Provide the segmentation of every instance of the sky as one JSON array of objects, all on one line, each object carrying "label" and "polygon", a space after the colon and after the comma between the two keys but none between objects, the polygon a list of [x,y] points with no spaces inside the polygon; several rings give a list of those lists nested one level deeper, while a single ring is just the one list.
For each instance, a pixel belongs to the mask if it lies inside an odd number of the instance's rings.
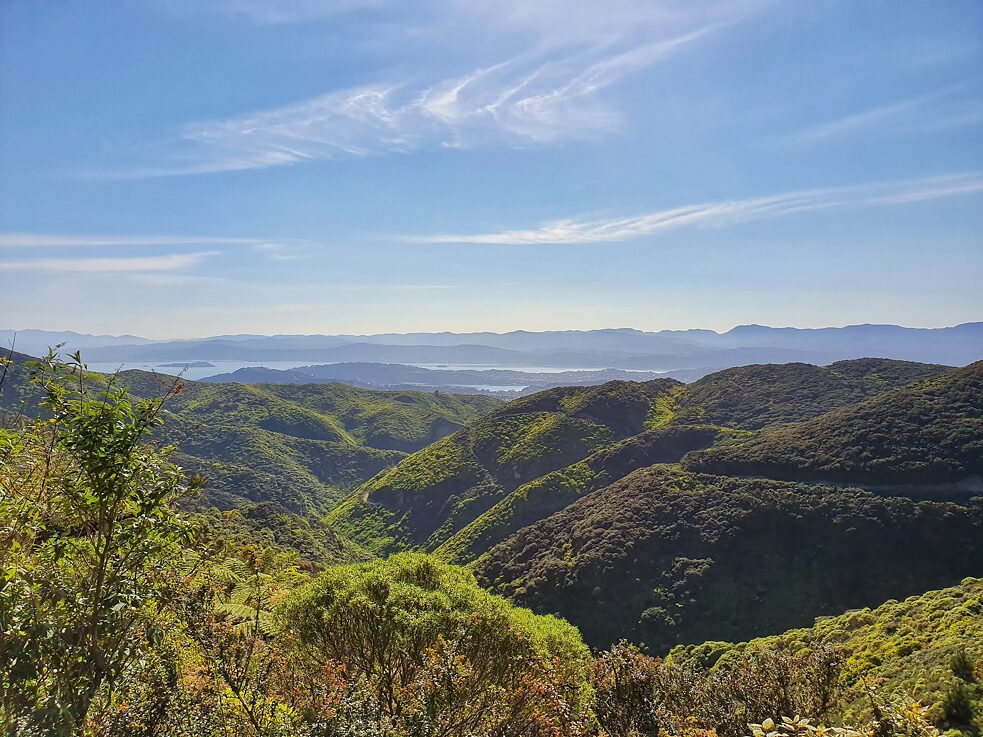
[{"label": "sky", "polygon": [[0,4],[0,328],[68,330],[165,338],[237,333],[352,333],[632,327],[643,329],[727,328],[744,323],[809,327],[870,322],[939,327],[983,319],[983,4],[977,0],[729,0],[720,3],[671,0],[125,0],[85,2],[6,0]]}]

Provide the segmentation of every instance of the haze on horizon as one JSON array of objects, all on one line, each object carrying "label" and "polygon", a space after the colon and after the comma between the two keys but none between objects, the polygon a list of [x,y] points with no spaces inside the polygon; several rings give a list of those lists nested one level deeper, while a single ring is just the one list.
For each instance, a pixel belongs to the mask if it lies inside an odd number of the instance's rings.
[{"label": "haze on horizon", "polygon": [[0,9],[0,327],[138,335],[155,339],[233,334],[348,334],[589,329],[629,326],[643,330],[707,328],[722,332],[741,324],[810,327],[879,323],[938,328],[982,319],[983,306],[983,5],[966,1],[929,4],[807,0],[659,1],[613,0],[600,12],[587,0],[427,0],[409,5],[388,0],[220,0],[138,0],[82,6],[11,0]]}]

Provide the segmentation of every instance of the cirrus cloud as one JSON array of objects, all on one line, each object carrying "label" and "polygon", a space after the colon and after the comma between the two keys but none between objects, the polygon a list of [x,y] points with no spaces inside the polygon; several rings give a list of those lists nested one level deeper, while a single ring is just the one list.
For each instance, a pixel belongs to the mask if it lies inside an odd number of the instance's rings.
[{"label": "cirrus cloud", "polygon": [[404,240],[421,243],[509,245],[587,244],[621,242],[684,227],[718,227],[815,211],[870,208],[912,203],[983,192],[983,172],[972,172],[915,180],[855,185],[805,190],[760,197],[701,203],[660,210],[640,215],[599,219],[573,218],[550,221],[530,229],[507,229],[496,232],[407,236]]},{"label": "cirrus cloud", "polygon": [[24,259],[0,262],[0,271],[39,273],[117,274],[147,274],[179,271],[194,266],[207,257],[219,255],[217,250],[191,253],[169,254],[159,256],[139,257],[104,257]]}]

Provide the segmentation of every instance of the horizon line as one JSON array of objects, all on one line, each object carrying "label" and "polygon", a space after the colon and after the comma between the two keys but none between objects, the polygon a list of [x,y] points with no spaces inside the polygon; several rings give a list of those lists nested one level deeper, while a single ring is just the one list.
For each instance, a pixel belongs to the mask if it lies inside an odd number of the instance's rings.
[{"label": "horizon line", "polygon": [[90,333],[67,329],[58,330],[43,328],[0,328],[0,334],[10,334],[14,337],[21,333],[30,332],[68,334],[91,338],[134,338],[151,343],[202,341],[244,337],[253,338],[369,338],[387,336],[442,335],[478,335],[483,334],[501,336],[519,333],[536,334],[559,333],[634,332],[651,335],[666,333],[709,332],[721,336],[742,328],[760,328],[772,330],[796,330],[805,331],[876,327],[897,328],[907,330],[943,330],[983,324],[983,319],[944,325],[918,326],[879,322],[863,322],[838,325],[805,326],[787,325],[769,325],[761,323],[739,323],[725,330],[697,327],[648,330],[628,326],[593,328],[565,328],[534,330],[519,328],[504,331],[482,330],[459,331],[443,330],[386,331],[370,333],[223,333],[200,336],[182,337],[151,338],[133,333]]}]

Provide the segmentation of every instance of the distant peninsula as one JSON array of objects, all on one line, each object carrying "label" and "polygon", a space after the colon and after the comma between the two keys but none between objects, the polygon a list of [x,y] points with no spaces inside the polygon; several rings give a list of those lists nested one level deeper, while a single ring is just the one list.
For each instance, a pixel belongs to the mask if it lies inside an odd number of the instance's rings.
[{"label": "distant peninsula", "polygon": [[158,367],[165,368],[214,368],[215,365],[206,361],[193,361],[189,362],[176,362],[156,364]]}]

